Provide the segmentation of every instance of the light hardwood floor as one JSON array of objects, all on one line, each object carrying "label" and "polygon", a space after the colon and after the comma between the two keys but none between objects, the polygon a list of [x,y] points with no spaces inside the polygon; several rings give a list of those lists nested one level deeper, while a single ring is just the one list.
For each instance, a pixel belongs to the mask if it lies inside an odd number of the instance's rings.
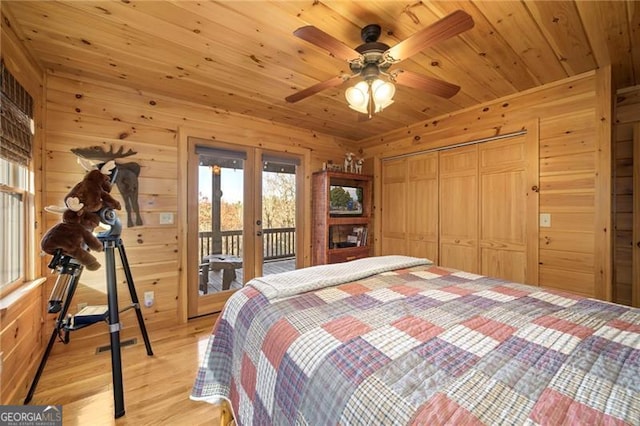
[{"label": "light hardwood floor", "polygon": [[72,333],[70,343],[66,345],[56,341],[31,403],[35,405],[63,405],[63,424],[68,425],[189,425],[219,424],[220,410],[215,406],[202,402],[194,402],[189,399],[190,391],[216,316],[207,316],[192,320],[187,324],[159,330],[148,330],[154,354],[150,358],[146,353],[143,340],[138,329],[123,333],[123,337],[137,337],[137,344],[122,348],[122,358],[125,406],[126,414],[114,421],[111,367],[111,358],[109,350],[96,355],[96,347],[110,344],[106,327],[104,339],[75,339]]}]

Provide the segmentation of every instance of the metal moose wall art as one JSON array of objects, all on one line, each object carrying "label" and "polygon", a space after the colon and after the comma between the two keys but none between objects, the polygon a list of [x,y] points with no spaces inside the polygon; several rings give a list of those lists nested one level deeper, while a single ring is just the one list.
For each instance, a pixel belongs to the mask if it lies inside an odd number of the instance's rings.
[{"label": "metal moose wall art", "polygon": [[105,163],[111,160],[115,161],[117,173],[115,183],[124,201],[125,208],[127,212],[127,227],[139,226],[143,224],[139,209],[138,198],[138,177],[140,173],[140,164],[133,162],[121,163],[115,160],[129,157],[138,153],[130,149],[125,153],[123,145],[115,152],[112,145],[109,151],[105,151],[104,147],[98,146],[93,146],[86,148],[75,148],[70,150],[78,157],[98,163]]}]

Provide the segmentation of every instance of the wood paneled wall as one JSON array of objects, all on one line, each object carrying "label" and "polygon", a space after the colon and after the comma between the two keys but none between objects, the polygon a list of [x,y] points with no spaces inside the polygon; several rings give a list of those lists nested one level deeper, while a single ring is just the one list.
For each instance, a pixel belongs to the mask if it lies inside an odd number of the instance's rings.
[{"label": "wood paneled wall", "polygon": [[[180,211],[178,178],[186,164],[179,164],[178,134],[186,129],[198,129],[199,137],[205,134],[212,140],[244,144],[248,142],[267,149],[286,151],[287,147],[310,150],[310,163],[306,168],[308,175],[311,171],[320,170],[324,161],[341,159],[345,150],[353,149],[345,141],[315,133],[197,105],[92,80],[60,75],[49,75],[46,93],[48,121],[45,146],[46,157],[43,169],[45,182],[44,195],[46,205],[60,205],[69,189],[83,178],[84,171],[77,163],[70,149],[95,145],[135,150],[137,154],[125,160],[138,162],[141,166],[139,182],[139,202],[144,225],[123,229],[122,236],[139,297],[146,291],[154,291],[156,302],[152,308],[142,307],[147,326],[152,330],[156,326],[175,324],[179,318],[179,309],[184,302],[180,297],[181,278],[183,241],[179,218],[194,212]],[[72,307],[77,303],[105,304],[105,267],[95,271],[84,271]],[[117,273],[121,303],[128,300],[128,292],[119,261]],[[174,225],[160,225],[159,220],[160,212],[170,212],[175,214]],[[133,315],[123,315],[123,322],[130,325],[133,332],[137,331]],[[47,227],[56,224],[60,217],[49,213],[46,218]],[[124,224],[126,215],[123,207],[120,216]],[[114,187],[112,193],[119,199],[118,189]],[[104,266],[102,253],[96,255]],[[310,213],[309,205],[304,208]]]},{"label": "wood paneled wall", "polygon": [[[551,213],[551,227],[539,229],[539,286],[567,290],[604,299],[611,299],[611,208],[610,204],[611,124],[611,104],[610,69],[603,69],[508,97],[415,125],[406,127],[382,136],[363,141],[365,157],[374,157],[376,190],[376,200],[380,195],[380,159],[511,133],[522,129],[539,132],[539,213]],[[528,129],[529,123],[538,123],[538,129]],[[381,251],[377,240],[376,253]],[[378,223],[376,235],[380,235]]]},{"label": "wood paneled wall", "polygon": [[[22,402],[17,400],[26,393],[26,384],[40,359],[43,343],[41,327],[44,305],[44,286],[38,285],[34,282],[2,299],[0,305],[0,405]],[[26,54],[12,28],[3,24],[1,28],[1,46],[2,56],[8,69],[34,99],[34,119],[36,126],[33,147],[32,170],[39,171],[41,164],[41,148],[43,136],[43,85],[46,79],[43,71],[30,56]],[[33,251],[35,244],[39,246],[40,215],[33,218],[35,230],[25,244],[29,251]],[[39,264],[29,264],[26,276],[26,280],[35,280],[41,273]],[[36,210],[40,209],[40,184],[36,178],[34,199]],[[4,12],[0,19],[4,24]]]},{"label": "wood paneled wall", "polygon": [[[613,298],[615,302],[629,305],[640,306],[640,279],[639,272],[640,264],[633,262],[634,252],[638,253],[640,248],[633,242],[637,242],[640,231],[638,224],[640,213],[634,206],[634,197],[638,198],[640,166],[634,157],[634,148],[637,153],[638,147],[634,145],[634,139],[638,143],[640,136],[638,132],[640,124],[640,85],[618,91],[616,102],[616,116],[614,154],[614,163],[613,208],[615,232],[614,245],[614,287]],[[634,239],[634,221],[636,236]]]},{"label": "wood paneled wall", "polygon": [[[181,297],[183,258],[183,233],[179,220],[190,212],[180,210],[178,177],[185,165],[178,162],[178,134],[185,129],[197,129],[200,137],[205,134],[213,140],[235,143],[250,144],[277,151],[308,150],[309,164],[305,164],[306,180],[328,160],[341,161],[345,152],[356,150],[352,143],[337,138],[190,103],[76,76],[50,74],[46,75],[46,88],[42,90],[43,75],[30,77],[34,87],[40,87],[39,100],[46,98],[43,113],[47,120],[46,129],[42,129],[42,164],[37,167],[36,180],[42,184],[37,208],[43,222],[33,251],[39,252],[39,239],[43,232],[60,221],[60,215],[42,212],[42,206],[63,204],[64,196],[85,174],[70,149],[99,145],[108,150],[112,147],[135,150],[137,154],[122,161],[134,161],[140,164],[139,197],[143,226],[127,228],[124,204],[120,216],[125,226],[122,235],[139,298],[145,291],[154,290],[156,302],[152,308],[142,307],[146,324],[151,334],[155,328],[175,324],[183,318],[180,312],[185,302]],[[46,284],[19,302],[15,311],[8,309],[2,311],[3,392],[1,403],[20,403],[19,398],[23,398],[42,353],[43,344],[50,335],[55,316],[45,314],[45,307],[56,276],[50,276]],[[70,310],[75,311],[78,303],[106,304],[106,286],[103,253],[94,253],[104,267],[96,271],[84,270]],[[98,334],[104,336],[104,344],[109,345],[107,329],[97,325],[72,333],[72,344]],[[118,289],[121,307],[130,300],[119,258],[116,253]],[[121,319],[124,325],[122,339],[140,334],[133,314],[122,314]],[[5,29],[3,25],[3,56],[12,55],[12,61],[19,62],[20,46],[10,51],[5,50]],[[174,212],[174,225],[159,225],[160,212]],[[49,259],[46,255],[38,267],[48,274],[46,266]],[[310,259],[310,239],[307,234],[306,259]],[[26,358],[30,361],[30,369],[19,368]],[[53,351],[64,351],[64,345],[56,344]],[[112,195],[122,200],[115,186]],[[305,213],[310,216],[310,196]],[[7,384],[13,392],[6,394]]]}]

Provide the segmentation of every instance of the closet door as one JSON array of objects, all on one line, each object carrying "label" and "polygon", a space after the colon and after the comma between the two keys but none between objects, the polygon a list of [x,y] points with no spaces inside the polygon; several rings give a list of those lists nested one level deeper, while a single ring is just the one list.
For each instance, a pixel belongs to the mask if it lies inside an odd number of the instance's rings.
[{"label": "closet door", "polygon": [[407,222],[406,237],[408,252],[411,256],[427,258],[435,263],[439,263],[438,252],[438,157],[437,152],[430,153],[413,156],[407,159],[407,167],[408,173],[406,207]]},{"label": "closet door", "polygon": [[407,158],[385,161],[382,164],[382,192],[381,215],[381,255],[398,254],[408,254],[406,244],[406,205]]},{"label": "closet door", "polygon": [[440,265],[450,267],[474,273],[480,273],[478,254],[478,151],[477,144],[443,151],[439,152],[439,187],[440,201],[439,205],[440,231]]},{"label": "closet door", "polygon": [[517,282],[538,285],[538,135],[534,124],[527,133],[505,139],[431,152],[382,162],[381,254],[403,254],[428,258],[443,266]]},{"label": "closet door", "polygon": [[527,269],[526,236],[527,216],[527,165],[525,136],[479,145],[479,212],[480,234],[479,238],[480,270],[481,274],[518,282],[525,282]]}]

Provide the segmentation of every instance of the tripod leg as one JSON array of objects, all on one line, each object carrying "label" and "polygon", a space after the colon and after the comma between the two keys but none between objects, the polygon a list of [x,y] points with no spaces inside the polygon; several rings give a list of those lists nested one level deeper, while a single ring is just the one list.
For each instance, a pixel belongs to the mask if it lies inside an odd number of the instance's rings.
[{"label": "tripod leg", "polygon": [[116,276],[115,272],[114,241],[105,241],[104,244],[108,302],[109,324],[112,367],[113,390],[114,396],[114,417],[119,418],[125,414],[123,387],[120,336],[120,327]]},{"label": "tripod leg", "polygon": [[25,405],[30,402],[35,392],[37,385],[42,374],[54,343],[56,338],[58,334],[58,330],[56,327],[53,331],[44,354],[30,388],[25,398],[24,403]]},{"label": "tripod leg", "polygon": [[55,327],[52,333],[45,351],[26,397],[25,396],[24,404],[28,404],[32,399],[36,389],[37,385],[42,374],[56,338],[59,334],[60,329],[64,326],[64,321],[69,309],[71,301],[75,292],[79,280],[80,274],[73,270],[69,284],[66,297],[64,303],[56,321]]},{"label": "tripod leg", "polygon": [[144,341],[147,353],[149,356],[153,355],[153,352],[145,325],[144,320],[137,295],[129,265],[123,243],[120,239],[118,242],[118,247],[129,290],[132,302],[135,306],[135,310],[138,322]]}]

